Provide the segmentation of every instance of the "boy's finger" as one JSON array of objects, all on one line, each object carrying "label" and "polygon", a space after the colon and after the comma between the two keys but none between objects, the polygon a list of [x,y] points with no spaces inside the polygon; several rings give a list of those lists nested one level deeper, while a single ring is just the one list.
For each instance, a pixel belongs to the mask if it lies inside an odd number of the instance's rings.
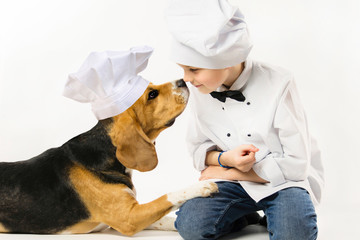
[{"label": "boy's finger", "polygon": [[250,154],[243,157],[243,162],[246,163],[255,162],[256,160],[254,156],[255,154],[254,153],[250,153]]},{"label": "boy's finger", "polygon": [[247,145],[242,145],[242,148],[243,152],[255,152],[259,151],[259,149],[253,145],[251,144]]}]

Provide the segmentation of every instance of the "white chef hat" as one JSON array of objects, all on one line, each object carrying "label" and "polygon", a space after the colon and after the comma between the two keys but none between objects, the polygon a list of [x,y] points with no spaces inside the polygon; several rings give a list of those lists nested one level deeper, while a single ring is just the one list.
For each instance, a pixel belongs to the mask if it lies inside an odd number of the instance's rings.
[{"label": "white chef hat", "polygon": [[153,51],[153,48],[146,46],[138,46],[126,51],[116,51],[94,52],[90,54],[77,72],[69,75],[63,94],[64,96],[80,102],[91,103],[93,112],[98,120],[115,116],[123,112],[135,103],[145,91],[150,82],[137,74],[144,70]]},{"label": "white chef hat", "polygon": [[169,29],[174,39],[171,49],[171,58],[177,63],[201,68],[220,69],[232,66],[245,61],[252,47],[247,27],[243,15],[238,8],[231,5],[225,0],[171,0],[165,14]]}]

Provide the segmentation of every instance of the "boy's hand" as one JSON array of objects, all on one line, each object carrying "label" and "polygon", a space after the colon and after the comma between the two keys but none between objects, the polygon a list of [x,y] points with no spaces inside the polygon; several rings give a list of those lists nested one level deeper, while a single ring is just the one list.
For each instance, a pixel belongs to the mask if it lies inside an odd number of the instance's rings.
[{"label": "boy's hand", "polygon": [[256,161],[255,156],[255,152],[259,151],[260,150],[253,145],[241,145],[233,149],[223,153],[220,158],[220,161],[223,165],[233,167],[243,172],[247,172],[251,170],[253,166]]}]

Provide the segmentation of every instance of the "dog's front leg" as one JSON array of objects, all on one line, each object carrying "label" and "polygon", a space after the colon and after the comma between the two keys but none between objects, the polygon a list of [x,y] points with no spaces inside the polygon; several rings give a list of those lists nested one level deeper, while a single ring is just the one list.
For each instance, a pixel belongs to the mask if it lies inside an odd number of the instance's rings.
[{"label": "dog's front leg", "polygon": [[[212,193],[217,192],[218,189],[216,184],[212,182],[207,181],[203,181],[194,185],[189,188],[179,191],[167,194],[151,202],[144,204],[138,204],[137,202],[133,202],[130,210],[126,219],[126,224],[124,224],[124,218],[121,219],[113,218],[113,220],[105,223],[122,233],[126,235],[132,235],[144,229],[150,225],[166,215],[172,210],[176,209],[182,205],[186,201],[192,198],[199,197],[208,197]],[[170,230],[174,230],[173,226],[170,226]],[[171,221],[167,223],[171,225]],[[168,226],[163,227],[168,228]]]},{"label": "dog's front leg", "polygon": [[84,222],[99,223],[104,223],[109,226],[126,235],[132,235],[142,230],[167,214],[172,210],[179,207],[187,200],[197,197],[206,197],[218,190],[216,183],[205,181],[201,181],[189,188],[164,195],[154,201],[144,204],[139,204],[135,198],[133,191],[123,184],[112,184],[103,182],[96,176],[87,170],[77,166],[70,169],[70,178],[75,189],[84,204],[90,213],[89,219],[84,220]]}]

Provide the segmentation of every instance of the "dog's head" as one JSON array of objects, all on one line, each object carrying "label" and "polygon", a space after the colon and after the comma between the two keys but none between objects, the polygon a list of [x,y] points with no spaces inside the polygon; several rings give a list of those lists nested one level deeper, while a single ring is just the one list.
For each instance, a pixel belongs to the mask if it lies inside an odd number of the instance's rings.
[{"label": "dog's head", "polygon": [[189,96],[189,92],[185,83],[182,79],[173,82],[169,82],[161,85],[154,85],[150,83],[146,90],[143,94],[129,109],[113,118],[113,124],[109,130],[109,134],[116,149],[116,157],[125,167],[142,171],[149,171],[153,169],[157,166],[158,161],[154,143],[157,136],[165,129],[171,126],[174,122],[176,117],[182,113],[186,106]]}]

